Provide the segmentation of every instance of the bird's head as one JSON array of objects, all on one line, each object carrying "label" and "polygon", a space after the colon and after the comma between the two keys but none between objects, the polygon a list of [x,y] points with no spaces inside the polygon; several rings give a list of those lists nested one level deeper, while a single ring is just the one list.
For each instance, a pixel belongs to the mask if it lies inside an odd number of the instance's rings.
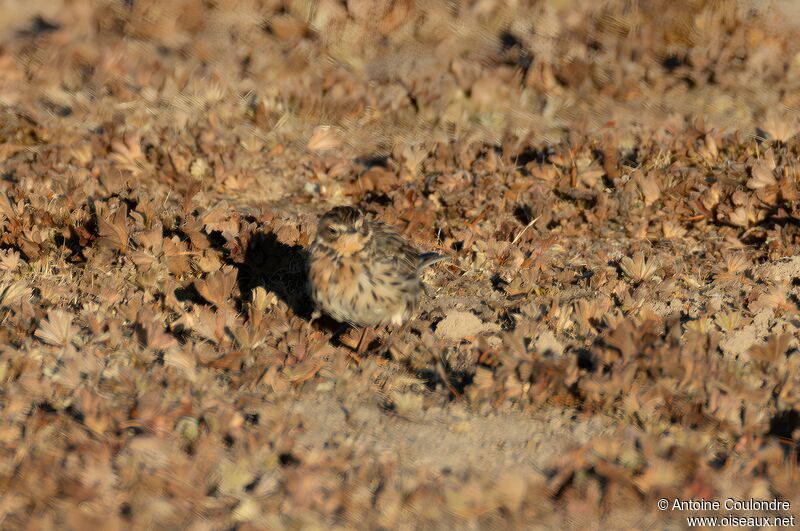
[{"label": "bird's head", "polygon": [[316,238],[317,242],[331,248],[338,253],[344,256],[349,256],[365,247],[370,237],[369,227],[364,214],[360,209],[349,206],[339,206],[330,210],[320,218]]}]

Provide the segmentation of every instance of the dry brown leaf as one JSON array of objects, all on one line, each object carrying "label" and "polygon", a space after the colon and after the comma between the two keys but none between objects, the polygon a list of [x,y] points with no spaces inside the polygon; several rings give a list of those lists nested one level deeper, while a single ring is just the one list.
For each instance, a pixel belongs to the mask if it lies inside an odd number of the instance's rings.
[{"label": "dry brown leaf", "polygon": [[113,219],[107,219],[99,214],[97,217],[98,230],[100,237],[98,240],[99,245],[118,251],[124,254],[127,252],[129,243],[129,231],[127,223],[127,205],[123,202],[114,214]]},{"label": "dry brown leaf", "polygon": [[661,192],[659,188],[657,179],[655,174],[651,173],[645,174],[641,172],[637,172],[634,177],[635,182],[638,184],[644,199],[645,205],[648,206],[656,202],[661,196]]},{"label": "dry brown leaf", "polygon": [[771,107],[768,111],[762,127],[765,132],[773,139],[785,143],[795,136],[800,130],[800,124],[795,116]]},{"label": "dry brown leaf", "polygon": [[633,258],[627,257],[623,257],[619,263],[622,270],[628,277],[637,282],[646,281],[656,274],[659,267],[657,261],[653,259],[646,259],[642,253],[635,253]]},{"label": "dry brown leaf", "polygon": [[200,295],[213,304],[220,308],[226,306],[228,300],[231,296],[236,283],[237,271],[230,266],[226,266],[222,269],[208,274],[204,280],[196,280],[194,284]]},{"label": "dry brown leaf", "polygon": [[55,309],[48,312],[47,318],[41,321],[38,328],[35,332],[35,336],[50,345],[64,347],[74,340],[79,328],[72,325],[72,317],[69,313],[62,310]]},{"label": "dry brown leaf", "polygon": [[777,181],[772,171],[764,160],[758,160],[753,166],[751,171],[752,173],[752,178],[747,181],[748,188],[753,189],[759,189],[777,184]]},{"label": "dry brown leaf", "polygon": [[342,144],[341,139],[335,130],[330,125],[322,125],[315,128],[312,135],[309,139],[306,146],[309,150],[318,152],[333,149],[338,147]]},{"label": "dry brown leaf", "polygon": [[778,335],[774,334],[767,337],[767,343],[763,345],[756,345],[750,348],[748,352],[751,358],[757,361],[768,364],[772,364],[778,361],[781,356],[787,352],[791,338],[790,334],[784,334]]},{"label": "dry brown leaf", "polygon": [[110,159],[118,163],[123,168],[132,172],[137,172],[141,170],[146,162],[145,156],[141,148],[141,139],[138,133],[132,132],[126,134],[121,138],[114,139],[111,143],[112,152]]}]

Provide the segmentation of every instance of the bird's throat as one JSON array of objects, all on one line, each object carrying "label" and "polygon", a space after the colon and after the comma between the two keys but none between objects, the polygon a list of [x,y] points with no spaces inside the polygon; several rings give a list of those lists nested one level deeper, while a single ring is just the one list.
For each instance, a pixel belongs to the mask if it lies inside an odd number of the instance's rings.
[{"label": "bird's throat", "polygon": [[341,236],[332,244],[332,248],[343,257],[348,257],[362,250],[365,245],[364,236],[358,233],[353,234],[346,234]]}]

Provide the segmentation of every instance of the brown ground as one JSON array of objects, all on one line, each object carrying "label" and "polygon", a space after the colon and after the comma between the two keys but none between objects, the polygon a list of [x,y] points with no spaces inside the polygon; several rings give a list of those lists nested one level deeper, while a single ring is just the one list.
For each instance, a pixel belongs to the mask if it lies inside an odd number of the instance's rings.
[{"label": "brown ground", "polygon": [[[683,528],[690,513],[657,510],[658,499],[787,499],[795,516],[800,508],[800,256],[800,140],[800,44],[793,2],[628,1],[445,2],[193,0],[7,0],[0,5],[0,521],[2,529],[519,528]],[[303,289],[305,256],[319,213],[341,203],[355,204],[396,226],[421,247],[451,256],[425,273],[427,292],[418,319],[385,350],[383,330],[360,365],[333,336],[334,322],[309,322],[311,310]]]}]

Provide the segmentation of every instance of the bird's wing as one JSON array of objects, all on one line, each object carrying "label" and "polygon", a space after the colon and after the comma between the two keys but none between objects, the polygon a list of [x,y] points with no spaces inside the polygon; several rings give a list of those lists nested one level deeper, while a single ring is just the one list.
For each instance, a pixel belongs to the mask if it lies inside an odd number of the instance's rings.
[{"label": "bird's wing", "polygon": [[375,240],[378,260],[386,263],[391,263],[406,275],[410,276],[415,275],[418,269],[420,252],[395,231],[382,223],[374,222],[373,229],[373,237]]},{"label": "bird's wing", "polygon": [[375,222],[373,229],[375,238],[382,242],[383,253],[379,259],[383,261],[395,263],[407,276],[415,275],[421,270],[447,257],[434,253],[421,253],[416,247],[409,243],[401,236],[391,228],[381,223]]}]

